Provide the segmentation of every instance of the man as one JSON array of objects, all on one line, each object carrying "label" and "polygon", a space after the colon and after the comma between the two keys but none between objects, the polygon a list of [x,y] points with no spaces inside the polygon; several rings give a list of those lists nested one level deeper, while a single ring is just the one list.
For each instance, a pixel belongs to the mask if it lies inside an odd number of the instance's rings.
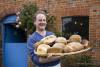
[{"label": "man", "polygon": [[43,38],[50,35],[53,35],[53,33],[45,30],[47,24],[46,19],[46,15],[43,11],[40,11],[36,12],[34,19],[35,19],[34,24],[36,28],[36,30],[28,39],[28,44],[27,42],[28,46],[29,53],[30,55],[32,60],[36,65],[36,67],[60,67],[60,62],[59,64],[60,60],[60,58],[59,60],[60,56],[50,56],[46,58],[40,57],[35,54],[34,53],[34,48],[35,50],[34,46],[35,48],[35,43],[39,41]]}]

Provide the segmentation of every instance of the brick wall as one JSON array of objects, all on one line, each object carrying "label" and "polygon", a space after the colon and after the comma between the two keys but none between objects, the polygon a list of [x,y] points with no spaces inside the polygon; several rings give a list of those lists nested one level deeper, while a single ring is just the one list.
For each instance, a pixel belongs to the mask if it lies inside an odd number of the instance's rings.
[{"label": "brick wall", "polygon": [[14,14],[19,11],[22,6],[21,7],[22,3],[23,2],[16,2],[18,3],[14,2],[6,2],[2,3],[4,2],[0,2],[0,10],[1,8],[0,13],[0,19],[1,19],[5,16],[12,14]]}]

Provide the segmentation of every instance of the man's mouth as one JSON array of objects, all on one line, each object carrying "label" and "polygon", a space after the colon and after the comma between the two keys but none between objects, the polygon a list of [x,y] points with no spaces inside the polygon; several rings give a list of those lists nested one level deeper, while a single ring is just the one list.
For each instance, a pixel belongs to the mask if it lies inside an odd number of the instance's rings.
[{"label": "man's mouth", "polygon": [[41,23],[38,25],[42,26],[46,26],[46,24],[45,23]]}]

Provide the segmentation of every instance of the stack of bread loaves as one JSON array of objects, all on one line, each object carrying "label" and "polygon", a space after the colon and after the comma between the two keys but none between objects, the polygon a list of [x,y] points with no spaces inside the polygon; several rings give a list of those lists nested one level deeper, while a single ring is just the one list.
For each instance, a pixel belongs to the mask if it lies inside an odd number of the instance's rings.
[{"label": "stack of bread loaves", "polygon": [[[83,49],[84,49],[84,47],[88,46],[88,40],[87,42],[83,44],[82,43],[81,44],[82,40],[80,35],[75,35],[69,36],[71,37],[67,40],[66,38],[62,37],[56,37],[55,35],[52,35],[48,36],[44,38],[35,44],[36,51],[39,55],[44,56],[48,54],[49,53],[66,53],[79,51]],[[84,45],[85,44],[87,45]]]}]

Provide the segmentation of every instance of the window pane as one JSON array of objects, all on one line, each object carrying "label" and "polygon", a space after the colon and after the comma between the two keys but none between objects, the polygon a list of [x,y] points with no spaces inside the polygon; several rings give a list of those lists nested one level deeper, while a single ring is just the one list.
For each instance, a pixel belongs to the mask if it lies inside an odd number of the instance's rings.
[{"label": "window pane", "polygon": [[87,16],[73,16],[69,17],[63,17],[62,19],[63,23],[62,28],[63,36],[67,38],[68,38],[72,35],[74,34],[78,34],[82,36],[83,39],[89,39],[89,17]]}]

